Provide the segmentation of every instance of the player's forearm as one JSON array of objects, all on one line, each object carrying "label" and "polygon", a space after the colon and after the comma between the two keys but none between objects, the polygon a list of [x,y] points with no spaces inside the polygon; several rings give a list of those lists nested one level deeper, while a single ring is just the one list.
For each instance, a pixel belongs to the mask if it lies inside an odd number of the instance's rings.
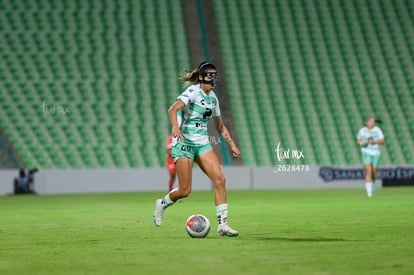
[{"label": "player's forearm", "polygon": [[228,145],[232,146],[234,143],[233,139],[232,139],[230,134],[227,128],[223,125],[222,124],[222,128],[220,132],[221,136],[224,138]]},{"label": "player's forearm", "polygon": [[381,145],[385,143],[385,139],[380,139],[376,141],[375,140],[375,144]]},{"label": "player's forearm", "polygon": [[175,129],[179,128],[177,118],[177,109],[172,107],[168,110],[168,115],[172,128],[176,128]]}]

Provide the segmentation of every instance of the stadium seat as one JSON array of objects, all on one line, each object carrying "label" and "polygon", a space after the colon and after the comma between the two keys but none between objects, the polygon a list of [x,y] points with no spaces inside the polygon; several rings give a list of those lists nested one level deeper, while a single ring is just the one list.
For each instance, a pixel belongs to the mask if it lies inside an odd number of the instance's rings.
[{"label": "stadium seat", "polygon": [[[163,144],[169,132],[169,123],[164,111],[174,100],[182,87],[176,75],[190,64],[182,9],[180,1],[167,0],[163,5],[150,1],[81,1],[21,0],[2,3],[0,89],[8,92],[0,100],[0,106],[5,115],[0,118],[2,127],[26,165],[44,168],[146,167],[163,166],[164,160]],[[412,17],[414,5],[411,1],[332,1],[240,0],[214,1],[213,6],[225,71],[232,109],[248,111],[234,117],[243,154],[244,165],[275,165],[274,147],[278,142],[306,150],[308,164],[360,164],[359,152],[355,146],[355,135],[367,115],[373,113],[384,122],[380,125],[387,137],[383,159],[385,164],[413,163],[414,150],[412,108],[414,104],[414,82],[412,75],[414,48]],[[61,113],[64,106],[70,113]],[[244,68],[235,73],[234,68]]]},{"label": "stadium seat", "polygon": [[[257,83],[262,83],[260,79],[264,79],[271,87],[281,86],[282,92],[267,89],[265,84],[231,90],[231,100],[233,109],[240,108],[239,97],[248,98],[253,106],[260,106],[250,111],[263,113],[251,115],[247,122],[248,129],[240,136],[241,148],[257,148],[257,135],[263,135],[269,140],[282,137],[298,144],[306,144],[309,139],[309,161],[313,164],[360,164],[359,153],[355,146],[356,131],[363,126],[364,118],[370,113],[375,113],[381,119],[390,123],[380,125],[386,134],[392,131],[396,122],[409,125],[413,107],[412,97],[414,84],[406,70],[413,64],[412,56],[400,45],[407,45],[407,49],[412,49],[412,39],[399,33],[407,33],[408,28],[412,29],[409,15],[404,12],[408,8],[398,0],[391,5],[404,16],[396,17],[382,3],[374,2],[316,1],[316,5],[304,0],[295,2],[262,0],[253,2],[248,0],[232,1],[214,1],[214,8],[224,60],[226,74],[231,75],[228,80],[229,87],[238,87],[237,83],[246,79],[245,75],[231,73],[234,67],[233,59],[237,60],[237,64],[247,64],[243,70]],[[411,128],[399,127],[398,132],[398,139],[403,137],[409,140],[402,150],[391,142],[385,145],[384,152],[394,151],[390,157],[383,158],[390,164],[404,163],[412,159],[413,143]],[[258,130],[256,120],[261,117],[268,118],[273,115],[275,121],[286,120],[282,127],[268,127]],[[283,113],[273,111],[271,115],[265,99],[270,97],[284,103]],[[398,94],[408,91],[406,103],[399,102],[400,109],[395,108],[395,95],[391,89],[396,88]],[[255,165],[259,162],[270,158],[262,157],[258,162],[254,158],[245,158],[246,163]],[[243,125],[244,116],[236,116],[236,125]],[[259,66],[272,67],[267,64],[276,64],[276,70],[264,70]],[[302,114],[308,127],[301,127]],[[384,29],[384,33],[377,36],[377,28]],[[368,11],[373,17],[365,16],[362,10]],[[316,114],[314,119],[310,119],[310,114]],[[406,76],[400,77],[402,71]],[[329,122],[328,128],[323,127]],[[413,8],[411,2],[408,7]],[[392,43],[397,40],[401,43]]]},{"label": "stadium seat", "polygon": [[[28,125],[31,130],[25,140],[15,139],[15,147],[25,165],[52,168],[139,167],[164,165],[164,152],[162,148],[170,127],[165,112],[154,112],[149,108],[164,109],[173,101],[182,87],[175,76],[184,68],[189,68],[189,58],[181,4],[175,1],[168,1],[162,7],[150,1],[115,1],[97,2],[73,1],[36,1],[9,1],[9,5],[3,5],[7,24],[2,25],[2,37],[5,43],[1,43],[2,63],[0,73],[3,80],[2,84],[10,96],[1,100],[1,107],[8,113],[8,119],[3,121],[11,124],[4,126],[8,136],[14,137],[13,130],[15,124],[21,135],[25,135],[23,125]],[[154,141],[147,149],[138,139],[142,139],[141,134]],[[143,127],[158,127],[157,134],[149,138],[155,132],[137,131]],[[123,128],[133,129],[134,134],[126,135]],[[63,106],[70,110],[67,114],[59,113]],[[43,104],[52,109],[44,115]],[[134,154],[126,154],[132,146]],[[57,147],[42,146],[51,143]],[[126,109],[124,103],[131,103]],[[161,71],[163,80],[159,81]],[[159,123],[143,123],[151,121]]]}]

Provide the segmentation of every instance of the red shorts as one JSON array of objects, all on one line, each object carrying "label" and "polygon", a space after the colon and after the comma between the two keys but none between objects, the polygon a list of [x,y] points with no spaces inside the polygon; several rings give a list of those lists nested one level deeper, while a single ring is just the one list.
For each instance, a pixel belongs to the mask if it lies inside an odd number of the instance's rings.
[{"label": "red shorts", "polygon": [[170,156],[168,156],[166,160],[167,164],[167,168],[169,172],[169,173],[174,174],[176,171],[176,167],[172,157]]}]

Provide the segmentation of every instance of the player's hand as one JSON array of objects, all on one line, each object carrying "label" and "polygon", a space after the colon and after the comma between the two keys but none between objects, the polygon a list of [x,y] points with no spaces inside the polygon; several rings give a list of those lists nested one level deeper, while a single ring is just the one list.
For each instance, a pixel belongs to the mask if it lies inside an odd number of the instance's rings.
[{"label": "player's hand", "polygon": [[359,143],[361,145],[359,146],[366,147],[368,143],[364,141],[362,141]]},{"label": "player's hand", "polygon": [[234,146],[231,146],[231,149],[233,157],[237,158],[239,157],[241,153],[237,146],[236,145],[232,145]]},{"label": "player's hand", "polygon": [[180,128],[173,128],[172,131],[172,136],[176,138],[178,138],[178,140],[182,141],[182,134]]},{"label": "player's hand", "polygon": [[369,143],[372,144],[376,144],[376,140],[375,142],[374,139],[369,139]]}]

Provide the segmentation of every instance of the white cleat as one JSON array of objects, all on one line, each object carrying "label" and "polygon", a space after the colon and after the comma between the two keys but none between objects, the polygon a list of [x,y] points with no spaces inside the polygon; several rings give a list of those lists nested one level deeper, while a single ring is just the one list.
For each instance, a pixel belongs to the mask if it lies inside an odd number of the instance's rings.
[{"label": "white cleat", "polygon": [[161,203],[162,201],[162,199],[157,199],[155,203],[155,209],[153,219],[154,217],[154,224],[159,227],[160,226],[161,226],[163,219],[164,209]]},{"label": "white cleat", "polygon": [[220,226],[219,224],[217,231],[217,235],[221,236],[236,237],[239,235],[238,231],[234,230],[229,226],[226,224],[221,224]]}]

